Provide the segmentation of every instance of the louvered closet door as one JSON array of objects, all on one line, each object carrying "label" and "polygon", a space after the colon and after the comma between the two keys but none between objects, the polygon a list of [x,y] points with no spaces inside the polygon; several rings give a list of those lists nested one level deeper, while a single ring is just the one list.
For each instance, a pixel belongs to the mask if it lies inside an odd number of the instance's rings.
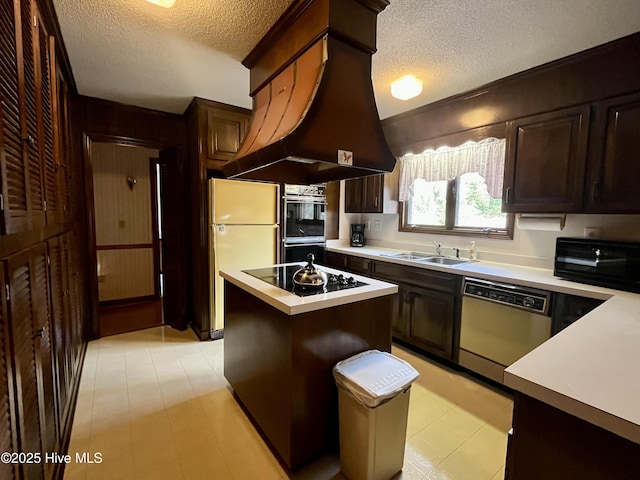
[{"label": "louvered closet door", "polygon": [[62,218],[60,207],[59,189],[57,180],[58,174],[58,164],[54,149],[54,103],[56,83],[54,73],[55,46],[54,37],[49,35],[39,14],[38,15],[36,34],[37,42],[37,73],[38,77],[36,93],[39,123],[40,163],[44,168],[44,178],[46,209],[46,224],[51,225],[61,222]]},{"label": "louvered closet door", "polygon": [[70,302],[70,281],[69,277],[70,271],[70,251],[72,243],[73,233],[69,232],[60,237],[60,274],[62,297],[63,331],[63,343],[65,347],[65,373],[67,380],[67,389],[70,391],[72,383],[73,373],[74,347],[73,349],[74,337],[73,323],[74,319]]},{"label": "louvered closet door", "polygon": [[41,102],[37,99],[40,92],[40,81],[38,77],[39,70],[36,63],[39,57],[38,52],[38,41],[37,28],[33,19],[36,18],[35,0],[21,0],[21,14],[23,57],[24,99],[25,109],[23,113],[23,136],[26,152],[25,160],[27,168],[27,200],[28,216],[32,228],[39,228],[45,225],[43,174],[40,149],[43,148],[43,140],[39,138],[40,130],[38,125],[41,108]]},{"label": "louvered closet door", "polygon": [[61,236],[47,241],[49,252],[49,275],[51,290],[51,338],[53,345],[54,368],[56,373],[57,382],[56,389],[58,396],[58,425],[63,426],[69,412],[67,403],[71,381],[71,365],[69,354],[71,347],[71,331],[68,301],[68,288],[67,275],[68,274],[66,244]]},{"label": "louvered closet door", "polygon": [[[42,452],[53,452],[58,451],[59,444],[58,439],[58,432],[57,399],[55,391],[55,381],[54,374],[49,302],[50,296],[49,288],[50,288],[47,264],[47,253],[46,244],[44,243],[32,249],[33,259],[33,275],[32,275],[34,298],[33,310],[35,331],[34,332],[34,341],[36,357],[36,369],[38,377],[39,393],[40,422],[42,445]],[[54,464],[45,462],[45,478],[52,478]]]},{"label": "louvered closet door", "polygon": [[[24,452],[53,452],[58,450],[58,436],[50,333],[49,314],[49,285],[47,267],[47,253],[46,244],[42,243],[27,251],[7,259],[7,268],[10,291],[8,306],[14,343],[14,353],[17,376],[19,439],[20,450]],[[51,478],[53,471],[53,464],[44,464],[44,471],[41,465],[23,465],[26,478]]]},{"label": "louvered closet door", "polygon": [[71,202],[72,182],[70,159],[71,154],[70,147],[70,141],[71,137],[69,112],[70,106],[69,92],[66,80],[60,72],[60,68],[56,68],[56,77],[57,81],[56,96],[56,114],[58,128],[57,131],[57,152],[58,158],[57,162],[59,166],[57,174],[57,182],[60,193],[59,197],[61,202],[61,207],[63,215],[63,222],[70,221],[74,218],[72,206]]},{"label": "louvered closet door", "polygon": [[[36,370],[36,358],[34,337],[36,321],[33,314],[34,298],[32,275],[33,270],[30,251],[13,256],[6,260],[6,265],[11,296],[8,302],[8,308],[13,345],[16,384],[17,420],[17,428],[19,439],[19,451],[26,452],[42,452],[40,433],[40,412],[38,398],[39,391]],[[41,464],[24,464],[20,467],[25,478],[30,480],[44,478],[44,471]]]},{"label": "louvered closet door", "polygon": [[71,344],[69,353],[71,364],[71,375],[74,379],[78,374],[81,367],[80,360],[81,358],[80,354],[84,336],[83,320],[85,316],[82,300],[84,296],[83,284],[81,280],[84,276],[82,273],[84,267],[81,255],[80,235],[76,233],[70,232],[63,236],[63,254],[66,258],[62,263],[68,266],[68,285],[67,292],[70,314]]},{"label": "louvered closet door", "polygon": [[[10,342],[7,313],[4,264],[0,263],[0,452],[18,452],[17,445],[15,419],[13,392],[13,372],[11,366]],[[12,464],[0,463],[0,478],[10,480],[17,478],[17,464]]]},{"label": "louvered closet door", "polygon": [[2,129],[0,139],[0,157],[3,201],[4,205],[2,233],[9,234],[27,230],[30,224],[28,213],[28,188],[27,183],[28,175],[23,155],[23,148],[20,103],[19,59],[16,40],[20,34],[20,28],[16,29],[14,5],[14,0],[0,0],[0,116]]}]

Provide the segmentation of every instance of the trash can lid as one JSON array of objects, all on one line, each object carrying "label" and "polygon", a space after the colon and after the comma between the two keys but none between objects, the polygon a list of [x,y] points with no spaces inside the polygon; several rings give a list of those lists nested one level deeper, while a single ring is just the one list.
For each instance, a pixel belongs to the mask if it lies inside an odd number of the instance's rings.
[{"label": "trash can lid", "polygon": [[333,369],[334,377],[338,386],[345,390],[361,403],[372,408],[379,405],[392,398],[407,388],[417,378],[419,374],[409,363],[394,356],[389,353],[376,350],[368,350],[337,363]]}]

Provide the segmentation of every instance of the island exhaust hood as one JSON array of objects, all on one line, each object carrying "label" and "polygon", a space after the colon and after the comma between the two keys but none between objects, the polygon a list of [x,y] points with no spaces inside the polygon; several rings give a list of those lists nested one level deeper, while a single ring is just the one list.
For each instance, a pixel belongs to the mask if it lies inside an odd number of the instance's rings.
[{"label": "island exhaust hood", "polygon": [[223,166],[223,174],[229,178],[308,184],[356,177],[393,171],[395,159],[388,146],[380,123],[371,80],[371,58],[376,49],[376,16],[389,4],[388,0],[298,0],[292,4],[243,62],[250,71],[250,94],[253,99],[253,113],[250,128],[235,158]]}]

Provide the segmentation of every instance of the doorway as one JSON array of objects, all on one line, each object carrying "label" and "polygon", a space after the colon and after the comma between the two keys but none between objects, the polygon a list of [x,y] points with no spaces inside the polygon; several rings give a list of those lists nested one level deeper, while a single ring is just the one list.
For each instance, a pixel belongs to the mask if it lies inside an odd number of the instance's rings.
[{"label": "doorway", "polygon": [[163,324],[161,261],[161,197],[159,193],[159,153],[157,149],[106,142],[92,142],[91,153],[93,180],[93,204],[98,292],[98,320],[100,337],[157,326]]}]

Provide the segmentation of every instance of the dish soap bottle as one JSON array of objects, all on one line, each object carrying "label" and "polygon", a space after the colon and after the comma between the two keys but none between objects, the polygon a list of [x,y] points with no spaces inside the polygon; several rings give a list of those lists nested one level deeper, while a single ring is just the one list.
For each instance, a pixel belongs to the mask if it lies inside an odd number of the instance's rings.
[{"label": "dish soap bottle", "polygon": [[470,260],[474,260],[476,258],[476,254],[475,241],[471,241],[469,252],[469,258]]}]

